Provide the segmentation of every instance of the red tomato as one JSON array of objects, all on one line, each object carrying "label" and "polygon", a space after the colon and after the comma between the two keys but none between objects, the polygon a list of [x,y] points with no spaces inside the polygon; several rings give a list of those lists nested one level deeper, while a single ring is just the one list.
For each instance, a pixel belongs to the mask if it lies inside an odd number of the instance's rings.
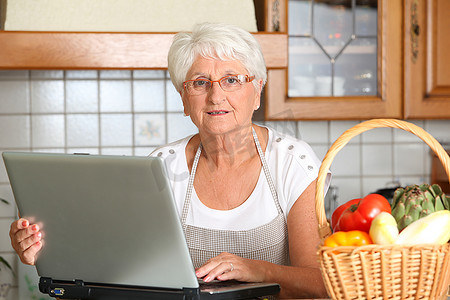
[{"label": "red tomato", "polygon": [[384,197],[378,194],[369,194],[360,200],[357,204],[353,204],[347,207],[341,215],[336,226],[334,227],[335,231],[345,231],[358,230],[362,231],[369,232],[372,221],[378,214],[384,211],[390,213],[391,213],[391,208],[388,200]]},{"label": "red tomato", "polygon": [[336,208],[332,215],[331,222],[331,226],[334,232],[336,231],[335,228],[343,212],[350,206],[356,204],[358,204],[361,199],[359,198],[348,201]]}]

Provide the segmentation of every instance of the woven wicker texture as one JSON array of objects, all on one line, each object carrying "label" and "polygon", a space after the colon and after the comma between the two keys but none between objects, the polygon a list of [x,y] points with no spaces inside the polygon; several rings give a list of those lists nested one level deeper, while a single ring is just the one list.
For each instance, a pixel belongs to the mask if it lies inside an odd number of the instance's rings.
[{"label": "woven wicker texture", "polygon": [[[357,247],[321,247],[318,252],[319,259],[325,284],[329,294],[334,299],[446,299],[450,280],[450,243],[443,245],[424,245],[408,246],[392,245],[388,246],[372,245]],[[410,132],[420,138],[430,147],[440,160],[450,181],[450,158],[440,144],[429,134],[421,128],[415,125],[404,121],[392,119],[373,119],[359,124],[346,131],[335,141],[326,154],[319,171],[316,193],[316,211],[319,224],[319,233],[322,240],[332,233],[325,214],[323,190],[327,173],[336,154],[354,137],[366,131],[376,128],[388,127],[400,129]]]}]

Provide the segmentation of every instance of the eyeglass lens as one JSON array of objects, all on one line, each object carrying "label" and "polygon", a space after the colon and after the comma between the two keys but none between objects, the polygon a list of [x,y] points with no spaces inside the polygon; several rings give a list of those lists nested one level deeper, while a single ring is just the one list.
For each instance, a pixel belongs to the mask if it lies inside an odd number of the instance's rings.
[{"label": "eyeglass lens", "polygon": [[219,83],[220,87],[225,91],[230,92],[235,91],[241,88],[244,83],[249,82],[253,79],[253,77],[249,78],[248,76],[244,75],[233,75],[231,76],[226,76],[216,81],[212,81],[207,79],[203,79],[191,80],[185,82],[185,87],[189,94],[196,95],[202,94],[208,92],[211,88],[213,83],[215,82]]}]

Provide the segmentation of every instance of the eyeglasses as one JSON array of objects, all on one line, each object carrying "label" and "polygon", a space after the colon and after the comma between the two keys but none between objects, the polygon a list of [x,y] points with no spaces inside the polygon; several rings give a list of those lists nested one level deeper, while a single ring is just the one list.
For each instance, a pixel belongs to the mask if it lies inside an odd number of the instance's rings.
[{"label": "eyeglasses", "polygon": [[254,80],[255,76],[241,75],[231,75],[223,77],[219,80],[213,81],[206,79],[200,79],[190,80],[183,82],[183,88],[187,91],[189,95],[201,95],[206,93],[210,91],[214,82],[217,82],[223,91],[229,92],[233,92],[241,89],[242,85],[246,83],[250,82]]}]

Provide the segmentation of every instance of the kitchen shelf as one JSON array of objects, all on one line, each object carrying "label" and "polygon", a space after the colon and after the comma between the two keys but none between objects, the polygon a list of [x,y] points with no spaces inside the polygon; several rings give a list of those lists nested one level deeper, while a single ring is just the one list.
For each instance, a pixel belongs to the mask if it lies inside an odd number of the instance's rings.
[{"label": "kitchen shelf", "polygon": [[[167,69],[167,55],[174,33],[103,33],[81,32],[33,32],[11,31],[0,31],[0,69],[57,69],[61,70],[74,69]],[[259,32],[253,34],[261,45],[267,67],[273,69],[286,68],[288,59],[287,40],[287,34],[264,32]]]}]

